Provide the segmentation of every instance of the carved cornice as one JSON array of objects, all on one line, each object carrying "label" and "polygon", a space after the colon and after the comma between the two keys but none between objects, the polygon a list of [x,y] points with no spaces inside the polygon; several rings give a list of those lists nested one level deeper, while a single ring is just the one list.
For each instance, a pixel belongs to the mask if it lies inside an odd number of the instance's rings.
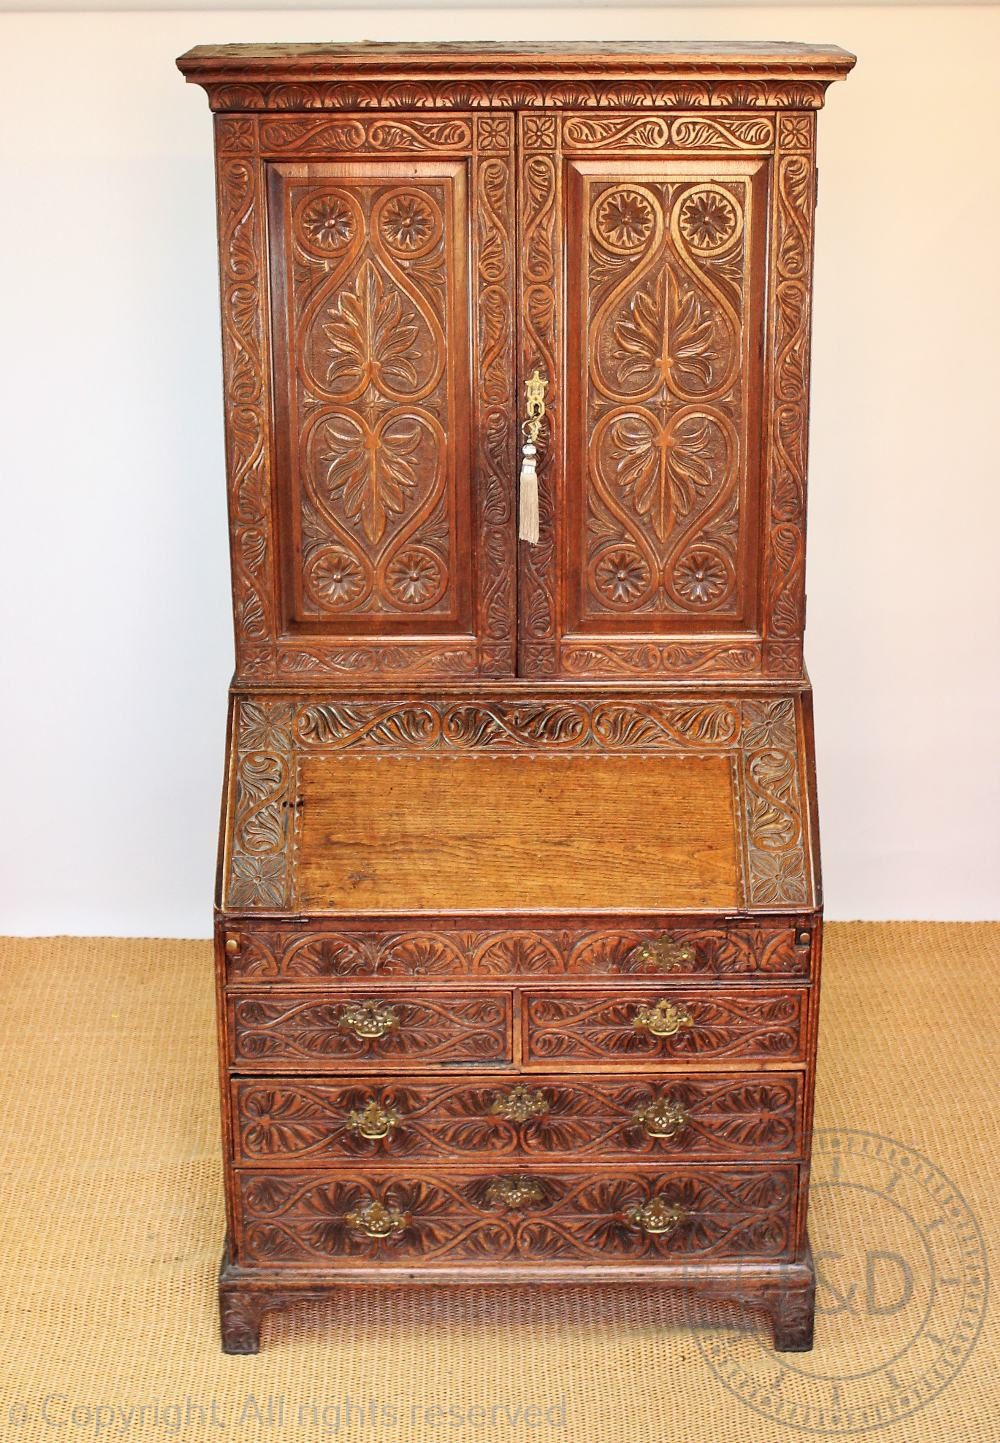
[{"label": "carved cornice", "polygon": [[827,85],[848,73],[855,57],[835,47],[732,45],[703,50],[697,46],[580,46],[370,46],[241,46],[197,47],[177,61],[187,80],[204,86],[212,109],[219,112],[471,108],[638,108],[642,107],[812,109],[821,107]]}]

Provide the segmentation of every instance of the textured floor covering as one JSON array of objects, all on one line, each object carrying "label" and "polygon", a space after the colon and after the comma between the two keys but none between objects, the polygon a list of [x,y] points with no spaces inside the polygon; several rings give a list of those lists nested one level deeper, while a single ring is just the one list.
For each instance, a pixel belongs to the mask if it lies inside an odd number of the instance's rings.
[{"label": "textured floor covering", "polygon": [[[888,1136],[928,1157],[958,1189],[992,1247],[997,1228],[998,977],[1000,925],[844,924],[828,927],[817,1123],[822,1133],[811,1218],[813,1246],[824,1254],[816,1350],[799,1358],[776,1357],[731,1314],[725,1328],[693,1329],[671,1295],[622,1289],[347,1292],[335,1306],[308,1305],[265,1321],[264,1350],[257,1359],[225,1358],[218,1349],[214,1283],[222,1231],[210,955],[207,943],[86,939],[10,940],[0,944],[0,1069],[5,1163],[0,1174],[0,1326],[0,1439],[319,1439],[554,1439],[577,1443],[740,1443],[841,1433],[887,1417],[880,1438],[978,1443],[1000,1438],[995,1309],[969,1352],[983,1286],[978,1244],[961,1206],[918,1160],[853,1136],[849,1129]],[[939,1381],[969,1353],[960,1373],[918,1411],[908,1414],[937,1367]]]}]

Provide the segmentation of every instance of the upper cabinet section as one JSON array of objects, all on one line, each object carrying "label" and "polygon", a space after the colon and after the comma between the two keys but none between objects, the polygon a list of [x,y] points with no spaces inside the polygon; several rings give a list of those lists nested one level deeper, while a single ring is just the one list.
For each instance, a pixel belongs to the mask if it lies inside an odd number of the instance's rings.
[{"label": "upper cabinet section", "polygon": [[[178,62],[188,78],[204,85],[216,112],[228,462],[239,680],[409,682],[487,678],[734,679],[801,675],[809,314],[816,107],[854,59],[836,48],[794,46],[646,47],[199,47]],[[544,381],[545,417],[537,438],[539,542],[517,541],[518,471],[527,378]]]}]

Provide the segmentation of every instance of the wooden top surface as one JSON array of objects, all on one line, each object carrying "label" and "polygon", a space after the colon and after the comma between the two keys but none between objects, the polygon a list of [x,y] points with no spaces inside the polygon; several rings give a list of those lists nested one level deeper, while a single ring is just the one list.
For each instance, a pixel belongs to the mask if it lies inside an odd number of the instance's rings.
[{"label": "wooden top surface", "polygon": [[742,913],[810,910],[819,903],[811,843],[810,764],[800,696],[686,694],[682,697],[622,698],[540,696],[490,699],[246,696],[234,701],[220,906],[228,915],[300,913],[336,916],[645,913]]},{"label": "wooden top surface", "polygon": [[204,45],[193,47],[177,60],[183,71],[239,62],[257,67],[286,63],[307,64],[338,63],[378,65],[387,61],[397,65],[412,61],[424,68],[437,60],[442,68],[450,68],[455,62],[468,60],[517,66],[522,62],[552,61],[561,68],[632,60],[682,66],[735,61],[779,68],[802,68],[832,65],[847,70],[856,58],[838,46],[792,42],[606,41],[514,43],[453,41],[439,42],[284,43]]}]

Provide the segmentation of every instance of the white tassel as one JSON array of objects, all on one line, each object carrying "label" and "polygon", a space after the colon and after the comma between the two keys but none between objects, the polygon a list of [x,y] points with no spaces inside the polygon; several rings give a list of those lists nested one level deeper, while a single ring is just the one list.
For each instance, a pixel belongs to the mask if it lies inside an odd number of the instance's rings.
[{"label": "white tassel", "polygon": [[519,481],[519,539],[536,545],[539,540],[539,507],[538,484],[536,464],[536,448],[531,442],[527,442],[522,449],[523,458]]}]

